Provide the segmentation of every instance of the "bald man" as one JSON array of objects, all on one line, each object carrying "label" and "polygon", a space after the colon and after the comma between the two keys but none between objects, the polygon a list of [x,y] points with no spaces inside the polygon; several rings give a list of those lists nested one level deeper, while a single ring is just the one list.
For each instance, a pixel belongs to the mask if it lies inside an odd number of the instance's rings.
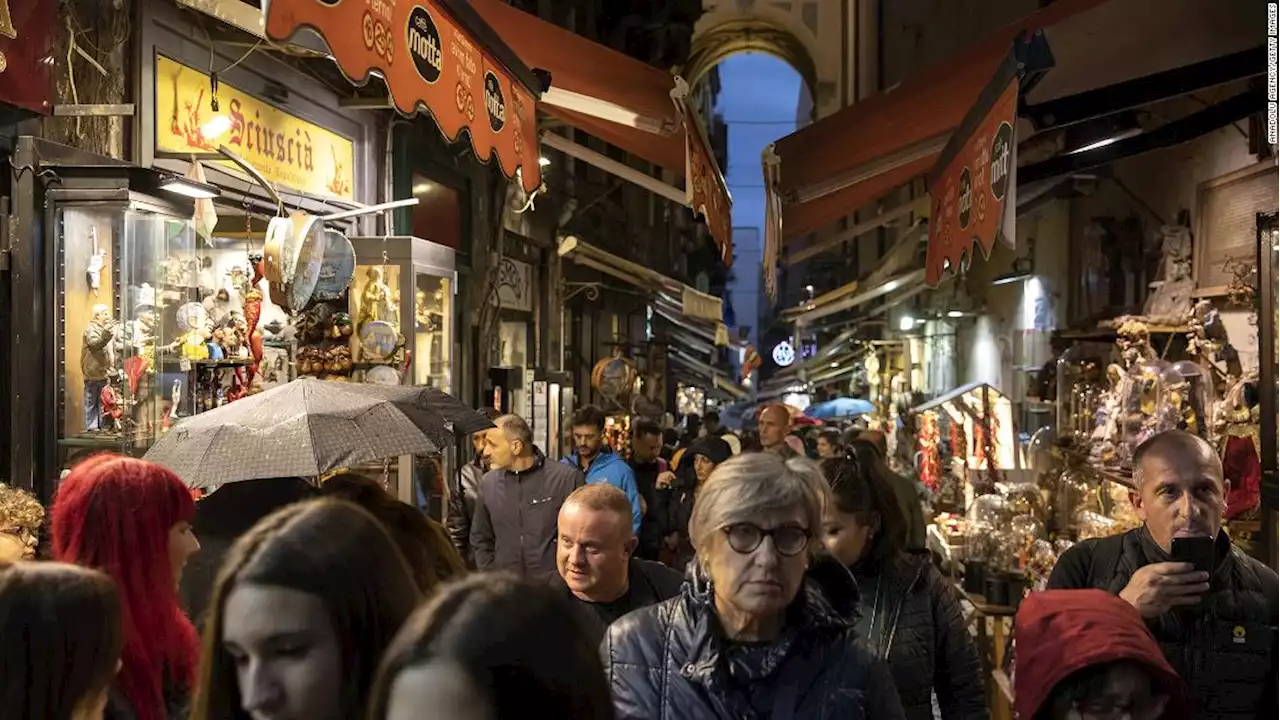
[{"label": "bald man", "polygon": [[[1270,717],[1275,714],[1276,632],[1278,581],[1274,571],[1235,548],[1222,528],[1227,489],[1221,462],[1211,446],[1201,438],[1179,430],[1157,434],[1138,447],[1134,455],[1134,485],[1130,498],[1144,526],[1117,536],[1083,541],[1062,554],[1049,580],[1050,589],[1100,588],[1109,591],[1134,606],[1143,617],[1172,666],[1181,675],[1196,705],[1190,715],[1200,720]],[[1175,538],[1213,537],[1216,550],[1210,572],[1197,571],[1193,563],[1173,562],[1170,553]]]},{"label": "bald man", "polygon": [[560,508],[557,525],[556,566],[569,595],[584,612],[584,617],[596,643],[602,640],[609,624],[628,612],[669,599],[679,593],[683,579],[679,573],[661,564],[634,557],[638,541],[633,531],[631,502],[620,489],[605,483],[583,486],[571,493]]},{"label": "bald man", "polygon": [[785,406],[780,404],[770,404],[761,409],[758,420],[758,432],[762,449],[768,452],[774,452],[785,458],[793,457],[797,455],[796,451],[789,446],[786,441],[792,429],[791,411]]}]

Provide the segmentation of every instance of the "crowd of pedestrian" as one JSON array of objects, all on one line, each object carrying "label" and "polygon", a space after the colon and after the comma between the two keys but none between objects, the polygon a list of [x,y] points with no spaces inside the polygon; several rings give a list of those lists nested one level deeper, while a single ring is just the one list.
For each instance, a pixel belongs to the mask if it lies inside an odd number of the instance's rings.
[{"label": "crowd of pedestrian", "polygon": [[[197,503],[172,472],[142,460],[104,454],[81,463],[61,482],[50,512],[51,561],[0,563],[0,720],[356,720],[559,718],[650,720],[853,718],[976,720],[988,717],[987,680],[957,592],[923,549],[923,514],[907,480],[889,470],[882,435],[865,431],[818,434],[812,447],[795,442],[786,408],[774,405],[760,414],[758,441],[729,433],[711,413],[682,434],[642,420],[631,425],[630,458],[606,444],[604,414],[587,406],[572,416],[573,451],[561,460],[546,457],[523,418],[507,414],[471,440],[475,455],[451,480],[444,524],[393,497],[378,481],[340,473],[317,486],[296,477],[231,484]],[[1023,720],[1071,720],[1271,717],[1275,706],[1277,574],[1234,548],[1221,526],[1226,487],[1213,449],[1187,433],[1170,432],[1149,440],[1136,453],[1134,505],[1146,524],[1124,535],[1080,543],[1062,557],[1046,590],[1024,600],[1015,623],[1014,705]],[[1175,538],[1215,538],[1215,554],[1205,569],[1172,559]]]}]

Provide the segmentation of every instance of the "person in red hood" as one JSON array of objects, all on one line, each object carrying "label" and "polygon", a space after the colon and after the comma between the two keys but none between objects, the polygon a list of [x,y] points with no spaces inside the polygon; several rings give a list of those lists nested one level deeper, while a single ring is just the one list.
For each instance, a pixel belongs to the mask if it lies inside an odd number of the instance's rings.
[{"label": "person in red hood", "polygon": [[1190,717],[1182,681],[1169,664],[1137,611],[1125,601],[1102,590],[1050,590],[1030,594],[1020,607],[1015,618],[1016,664],[1014,682],[1015,709],[1019,720],[1180,720]]}]

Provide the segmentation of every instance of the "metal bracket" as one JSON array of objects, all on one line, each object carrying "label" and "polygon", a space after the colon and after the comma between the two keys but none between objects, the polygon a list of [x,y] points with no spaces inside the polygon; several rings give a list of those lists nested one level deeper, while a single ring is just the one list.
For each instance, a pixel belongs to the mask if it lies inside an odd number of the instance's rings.
[{"label": "metal bracket", "polygon": [[[562,302],[566,303],[571,299],[581,293],[585,293],[584,297],[589,301],[593,302],[599,299],[600,295],[600,289],[603,283],[599,282],[573,282],[565,281],[561,283],[562,297]],[[568,292],[564,292],[569,288],[574,288]]]}]

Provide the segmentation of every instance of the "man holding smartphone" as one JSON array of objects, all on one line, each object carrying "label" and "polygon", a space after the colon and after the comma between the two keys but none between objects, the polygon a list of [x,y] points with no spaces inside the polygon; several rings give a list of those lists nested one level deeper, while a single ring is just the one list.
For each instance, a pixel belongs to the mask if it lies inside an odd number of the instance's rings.
[{"label": "man holding smartphone", "polygon": [[1134,489],[1129,496],[1145,525],[1120,535],[1084,541],[1062,554],[1049,580],[1049,589],[1100,588],[1119,596],[1139,611],[1170,663],[1183,679],[1196,706],[1192,716],[1205,720],[1269,717],[1275,712],[1276,636],[1278,581],[1276,573],[1233,546],[1222,527],[1227,489],[1220,460],[1207,441],[1184,431],[1168,431],[1149,438],[1134,453]]}]

